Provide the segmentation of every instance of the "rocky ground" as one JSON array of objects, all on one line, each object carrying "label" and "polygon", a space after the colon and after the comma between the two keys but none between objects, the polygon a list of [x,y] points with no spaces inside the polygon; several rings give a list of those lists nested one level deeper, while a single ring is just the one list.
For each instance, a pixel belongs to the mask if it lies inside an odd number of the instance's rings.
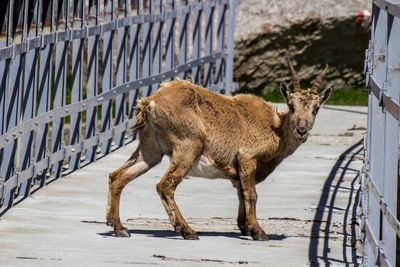
[{"label": "rocky ground", "polygon": [[276,87],[280,81],[289,79],[289,74],[286,62],[286,57],[292,57],[295,65],[299,70],[300,78],[309,84],[327,63],[331,66],[331,70],[327,77],[330,83],[338,88],[349,88],[363,85],[363,63],[365,50],[368,45],[370,17],[368,15],[371,5],[370,0],[308,0],[302,1],[280,0],[247,0],[241,2],[238,8],[236,20],[236,27],[235,68],[234,73],[236,81],[239,82],[240,88],[255,92],[259,92],[266,87]]}]

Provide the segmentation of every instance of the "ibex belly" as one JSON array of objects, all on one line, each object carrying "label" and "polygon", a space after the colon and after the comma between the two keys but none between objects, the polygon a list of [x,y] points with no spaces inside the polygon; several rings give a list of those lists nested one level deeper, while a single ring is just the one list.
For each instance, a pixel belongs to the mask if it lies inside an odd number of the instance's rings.
[{"label": "ibex belly", "polygon": [[194,162],[192,167],[187,176],[198,177],[208,178],[210,179],[225,178],[223,179],[229,178],[227,174],[223,171],[217,168],[214,163],[204,156],[202,155]]}]

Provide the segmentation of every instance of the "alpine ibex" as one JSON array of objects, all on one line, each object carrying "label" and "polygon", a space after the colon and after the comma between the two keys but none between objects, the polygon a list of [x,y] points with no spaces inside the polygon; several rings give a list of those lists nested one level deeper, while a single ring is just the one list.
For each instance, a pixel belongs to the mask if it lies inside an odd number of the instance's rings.
[{"label": "alpine ibex", "polygon": [[119,209],[121,192],[128,183],[159,163],[164,155],[170,156],[170,166],[157,186],[157,190],[174,229],[182,234],[184,239],[198,239],[196,232],[189,226],[182,216],[174,199],[175,189],[186,175],[210,178],[228,178],[237,190],[239,201],[237,224],[243,235],[251,235],[254,240],[268,240],[267,236],[258,223],[256,217],[256,207],[257,195],[255,185],[264,180],[284,158],[290,155],[303,143],[307,140],[309,132],[313,126],[316,115],[322,103],[328,99],[331,93],[331,88],[327,88],[318,94],[323,78],[327,71],[327,67],[316,79],[311,89],[302,90],[297,75],[289,59],[289,64],[294,91],[291,93],[287,84],[282,81],[280,89],[289,109],[283,112],[279,111],[271,104],[255,96],[242,94],[231,97],[220,95],[186,81],[174,81],[163,83],[155,94],[139,101],[136,110],[136,124],[133,129],[139,133],[139,145],[128,161],[109,175],[109,188],[107,214],[107,224],[113,226],[116,236],[129,237],[129,233],[120,222]]}]

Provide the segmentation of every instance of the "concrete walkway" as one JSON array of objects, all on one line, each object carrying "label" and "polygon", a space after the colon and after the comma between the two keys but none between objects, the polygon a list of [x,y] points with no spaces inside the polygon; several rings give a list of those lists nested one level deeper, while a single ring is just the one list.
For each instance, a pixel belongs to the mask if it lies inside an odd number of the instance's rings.
[{"label": "concrete walkway", "polygon": [[362,163],[361,139],[366,127],[366,107],[340,107],[336,106],[321,109],[310,139],[293,155],[284,161],[268,179],[257,187],[259,197],[257,215],[270,240],[266,242],[257,242],[242,236],[236,226],[237,201],[236,192],[228,181],[191,178],[184,181],[178,188],[176,195],[177,202],[189,224],[199,232],[200,241],[186,241],[173,232],[155,189],[156,184],[166,169],[169,160],[164,159],[161,164],[127,186],[122,195],[121,218],[132,234],[132,238],[116,238],[105,224],[105,212],[108,184],[108,173],[126,160],[135,147],[136,142],[84,168],[50,184],[47,188],[40,190],[13,208],[0,219],[0,266],[116,266],[139,265],[188,266],[232,266],[236,265],[257,266],[305,266],[331,263],[331,267],[357,262],[356,237],[357,230],[356,209],[358,182],[357,175]]}]

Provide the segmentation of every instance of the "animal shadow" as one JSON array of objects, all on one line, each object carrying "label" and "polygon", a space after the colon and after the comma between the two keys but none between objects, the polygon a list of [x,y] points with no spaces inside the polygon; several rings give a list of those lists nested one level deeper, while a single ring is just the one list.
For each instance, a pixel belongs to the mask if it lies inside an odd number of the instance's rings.
[{"label": "animal shadow", "polygon": [[[174,239],[178,240],[182,239],[181,235],[171,230],[159,230],[137,229],[131,229],[127,231],[132,235],[143,235],[149,237],[159,238]],[[223,237],[239,239],[244,240],[252,240],[252,238],[247,236],[243,236],[238,232],[232,232],[210,231],[202,231],[197,233],[199,237]],[[279,241],[283,240],[287,238],[287,236],[282,234],[276,235],[278,234],[270,234],[266,236],[268,236],[269,240],[274,241]],[[114,232],[112,231],[107,231],[105,232],[101,232],[96,234],[105,237],[115,237]]]}]

